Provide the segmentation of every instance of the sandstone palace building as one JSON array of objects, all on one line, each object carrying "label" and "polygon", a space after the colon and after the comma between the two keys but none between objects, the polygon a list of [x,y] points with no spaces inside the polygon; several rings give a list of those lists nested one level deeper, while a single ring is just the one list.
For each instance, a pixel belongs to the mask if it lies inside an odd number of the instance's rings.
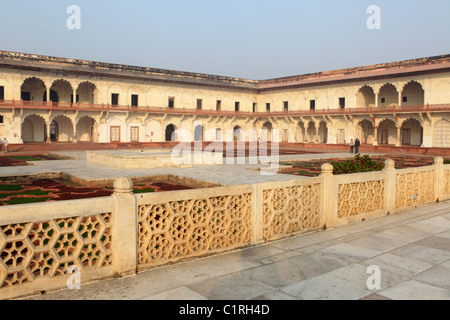
[{"label": "sandstone palace building", "polygon": [[[366,145],[414,146],[428,148],[450,148],[450,55],[425,58],[259,81],[227,77],[53,57],[0,51],[0,138],[6,137],[11,145],[33,142],[52,143],[62,142],[127,143],[142,143],[172,141],[217,141],[263,139],[274,139],[271,134],[259,138],[245,133],[252,131],[268,133],[277,128],[279,142],[338,145],[347,143],[350,139],[358,138]],[[189,134],[177,134],[181,129]]]}]

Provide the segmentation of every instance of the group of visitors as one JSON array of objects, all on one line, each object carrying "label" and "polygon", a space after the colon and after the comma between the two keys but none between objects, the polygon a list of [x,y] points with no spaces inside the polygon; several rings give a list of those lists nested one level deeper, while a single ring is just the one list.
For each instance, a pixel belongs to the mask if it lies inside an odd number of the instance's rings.
[{"label": "group of visitors", "polygon": [[361,141],[357,138],[354,142],[352,138],[349,144],[350,146],[350,153],[353,153],[358,154],[359,152],[360,142]]}]

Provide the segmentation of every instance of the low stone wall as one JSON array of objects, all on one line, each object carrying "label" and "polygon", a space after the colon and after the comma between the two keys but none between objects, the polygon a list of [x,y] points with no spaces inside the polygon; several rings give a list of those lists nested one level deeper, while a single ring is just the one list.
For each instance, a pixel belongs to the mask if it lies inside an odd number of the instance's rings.
[{"label": "low stone wall", "polygon": [[0,207],[0,299],[8,299],[67,287],[73,282],[74,272],[78,272],[83,283],[96,280],[128,275],[151,268],[192,258],[219,253],[288,237],[302,233],[322,229],[379,216],[390,214],[420,205],[450,199],[450,165],[443,165],[443,158],[437,157],[433,166],[396,170],[392,160],[386,160],[384,171],[333,176],[331,164],[322,165],[322,176],[285,181],[156,193],[132,194],[132,179],[123,177],[114,181],[114,195],[102,198]]}]

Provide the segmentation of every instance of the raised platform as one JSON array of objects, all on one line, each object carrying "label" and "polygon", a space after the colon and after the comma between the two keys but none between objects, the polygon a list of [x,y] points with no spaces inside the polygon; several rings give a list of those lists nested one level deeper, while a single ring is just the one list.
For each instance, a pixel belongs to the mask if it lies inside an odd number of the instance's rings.
[{"label": "raised platform", "polygon": [[86,156],[86,160],[91,163],[111,166],[123,169],[145,169],[170,167],[187,168],[197,165],[220,164],[224,164],[223,152],[207,153],[192,151],[186,153],[182,152],[177,152],[170,149],[142,149],[140,150],[127,150],[105,151],[87,151]]}]

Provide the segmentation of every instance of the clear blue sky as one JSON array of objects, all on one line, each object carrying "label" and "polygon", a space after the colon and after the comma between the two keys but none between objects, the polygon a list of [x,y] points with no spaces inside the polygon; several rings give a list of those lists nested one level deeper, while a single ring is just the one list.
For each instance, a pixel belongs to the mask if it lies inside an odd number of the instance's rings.
[{"label": "clear blue sky", "polygon": [[[202,0],[166,0],[155,1],[133,0],[126,1],[108,0],[37,0],[0,0],[0,49],[4,50],[167,69],[239,77],[257,80],[416,58],[425,57],[450,53],[450,0],[419,1],[415,0],[325,0],[307,1],[230,0],[224,1]],[[68,5],[78,5],[81,10],[81,30],[69,30],[65,24],[70,15],[66,13]],[[381,10],[381,30],[369,30],[365,24],[370,15],[365,12],[370,5],[378,5]]]}]

